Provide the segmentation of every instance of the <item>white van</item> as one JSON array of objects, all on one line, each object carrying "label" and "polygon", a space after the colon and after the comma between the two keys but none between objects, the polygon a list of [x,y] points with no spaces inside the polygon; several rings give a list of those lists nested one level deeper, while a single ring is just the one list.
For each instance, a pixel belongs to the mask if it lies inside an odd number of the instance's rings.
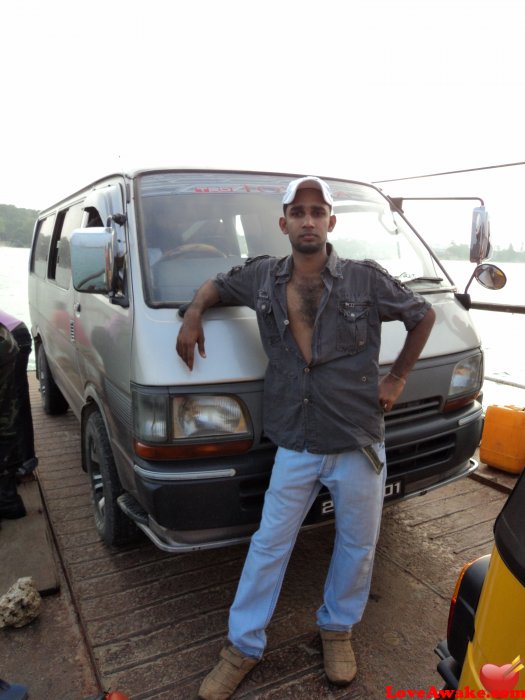
[{"label": "white van", "polygon": [[[47,413],[61,413],[70,407],[81,423],[82,463],[89,476],[97,528],[107,544],[121,544],[142,530],[163,550],[175,552],[233,544],[250,536],[257,527],[276,448],[264,434],[261,417],[263,377],[267,361],[261,346],[254,312],[245,307],[215,307],[206,313],[207,356],[190,372],[174,350],[184,308],[204,280],[258,255],[288,256],[289,244],[278,227],[282,195],[293,174],[177,169],[144,170],[106,176],[41,212],[34,231],[29,276],[29,301],[42,401]],[[468,311],[468,295],[460,294],[431,249],[406,220],[398,204],[373,186],[358,182],[327,178],[334,195],[338,223],[330,239],[341,257],[376,260],[394,276],[428,298],[438,315],[432,334],[393,411],[385,415],[388,470],[385,502],[425,492],[472,472],[482,426],[482,409],[478,399],[483,379],[483,356],[479,337]],[[403,324],[384,323],[380,370],[386,373],[398,354],[406,335]],[[304,524],[316,524],[333,516],[330,494],[321,491]],[[474,217],[483,251],[474,253],[479,263],[488,251],[488,234],[482,208]],[[490,265],[479,265],[477,276],[493,287]]]}]

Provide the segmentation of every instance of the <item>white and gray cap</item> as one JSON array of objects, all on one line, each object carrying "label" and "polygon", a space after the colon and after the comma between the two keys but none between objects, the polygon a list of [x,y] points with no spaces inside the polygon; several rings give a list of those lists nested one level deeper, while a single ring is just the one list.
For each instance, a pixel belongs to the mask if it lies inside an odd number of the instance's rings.
[{"label": "white and gray cap", "polygon": [[331,208],[333,205],[333,198],[329,186],[321,179],[315,176],[306,176],[291,181],[288,185],[282,201],[282,205],[288,205],[294,201],[297,191],[301,189],[317,189],[321,191],[324,200]]}]

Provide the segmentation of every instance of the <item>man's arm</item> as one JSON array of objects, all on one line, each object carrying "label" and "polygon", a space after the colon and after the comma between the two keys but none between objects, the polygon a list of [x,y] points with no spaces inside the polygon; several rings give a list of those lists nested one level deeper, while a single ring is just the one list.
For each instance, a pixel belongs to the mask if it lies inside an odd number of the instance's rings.
[{"label": "man's arm", "polygon": [[178,335],[176,345],[176,349],[178,354],[191,370],[193,370],[195,346],[197,344],[199,353],[201,357],[205,358],[205,341],[202,323],[202,315],[206,309],[219,303],[220,299],[219,292],[212,280],[207,280],[197,291],[191,303],[185,312],[183,322]]},{"label": "man's arm", "polygon": [[413,329],[408,332],[402,349],[390,371],[381,381],[379,385],[379,401],[384,411],[391,410],[395,402],[403,390],[408,375],[422,351],[427,341],[435,321],[435,311],[430,307],[424,316]]}]

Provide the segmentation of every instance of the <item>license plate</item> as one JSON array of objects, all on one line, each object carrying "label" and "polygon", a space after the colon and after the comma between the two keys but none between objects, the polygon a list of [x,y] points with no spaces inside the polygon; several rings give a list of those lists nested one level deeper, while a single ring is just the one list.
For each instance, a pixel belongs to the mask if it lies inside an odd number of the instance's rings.
[{"label": "license plate", "polygon": [[[385,486],[384,500],[386,501],[403,496],[403,484],[402,480],[395,480],[393,481],[388,481]],[[334,507],[332,499],[328,497],[328,498],[322,500],[320,504],[320,510],[321,516],[326,517],[334,514]]]},{"label": "license plate", "polygon": [[401,497],[404,493],[403,484],[402,480],[396,480],[392,481],[387,481],[385,488],[385,492],[384,497],[385,501],[390,499],[397,498]]}]

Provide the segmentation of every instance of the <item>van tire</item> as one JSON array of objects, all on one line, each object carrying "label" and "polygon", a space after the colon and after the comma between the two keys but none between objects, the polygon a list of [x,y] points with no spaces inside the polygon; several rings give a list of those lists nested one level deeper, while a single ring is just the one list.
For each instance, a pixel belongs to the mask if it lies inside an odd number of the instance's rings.
[{"label": "van tire", "polygon": [[138,536],[140,531],[130,518],[121,510],[116,499],[123,493],[103,419],[98,411],[93,411],[87,418],[83,432],[82,440],[83,460],[87,470],[90,481],[91,497],[96,528],[102,540],[108,545],[121,545],[134,541]]},{"label": "van tire", "polygon": [[45,413],[51,415],[60,415],[65,413],[69,407],[68,403],[55,382],[50,369],[42,343],[37,348],[37,361],[38,377],[42,407]]}]

